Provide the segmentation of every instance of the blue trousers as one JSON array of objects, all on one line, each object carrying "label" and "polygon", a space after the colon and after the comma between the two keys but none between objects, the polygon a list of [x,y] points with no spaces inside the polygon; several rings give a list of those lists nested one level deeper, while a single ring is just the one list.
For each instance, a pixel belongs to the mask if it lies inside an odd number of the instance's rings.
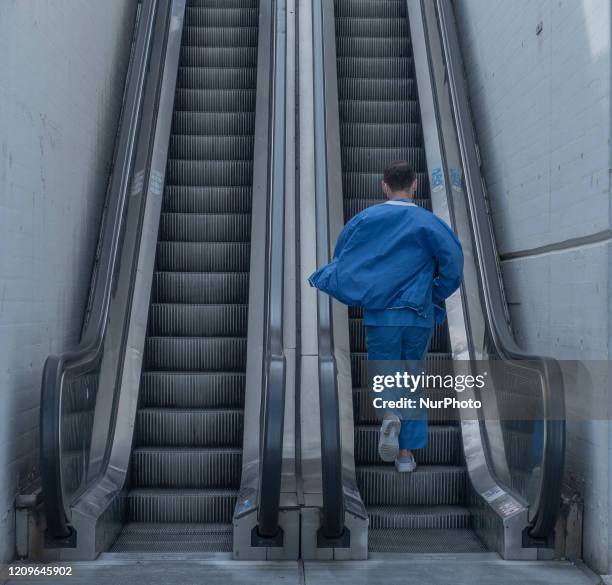
[{"label": "blue trousers", "polygon": [[[397,361],[408,360],[422,364],[426,354],[432,333],[432,328],[409,326],[366,326],[366,341],[368,356],[368,360],[384,361],[389,360]],[[416,449],[423,448],[427,442],[428,426],[426,412],[421,412],[415,417],[401,420],[401,429],[399,437],[399,449]]]}]

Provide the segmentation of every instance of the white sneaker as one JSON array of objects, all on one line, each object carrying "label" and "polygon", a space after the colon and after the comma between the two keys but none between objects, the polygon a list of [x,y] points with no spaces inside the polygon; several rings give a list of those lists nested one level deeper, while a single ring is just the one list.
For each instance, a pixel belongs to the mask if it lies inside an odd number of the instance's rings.
[{"label": "white sneaker", "polygon": [[397,457],[395,460],[395,466],[396,470],[400,473],[407,473],[412,472],[416,469],[417,465],[413,455],[411,454],[404,457]]},{"label": "white sneaker", "polygon": [[393,413],[386,412],[379,433],[378,453],[381,459],[386,462],[391,462],[395,460],[399,452],[399,435],[401,424],[399,417]]}]

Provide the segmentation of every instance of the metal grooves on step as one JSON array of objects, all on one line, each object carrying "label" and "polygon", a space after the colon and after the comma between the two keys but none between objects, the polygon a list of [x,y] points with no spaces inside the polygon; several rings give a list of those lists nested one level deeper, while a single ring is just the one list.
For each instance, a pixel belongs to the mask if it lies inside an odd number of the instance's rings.
[{"label": "metal grooves on step", "polygon": [[223,552],[232,548],[232,526],[228,524],[203,524],[191,523],[187,524],[175,523],[158,524],[133,522],[125,526],[119,538],[109,552],[138,552],[144,550],[151,552],[172,553]]},{"label": "metal grooves on step", "polygon": [[127,496],[127,524],[113,547],[112,551],[215,552],[232,550],[232,516],[241,479],[251,227],[251,210],[258,39],[258,0],[187,0],[156,258],[131,465],[131,488]]},{"label": "metal grooves on step", "polygon": [[[383,168],[394,160],[407,159],[418,174],[419,186],[415,203],[431,211],[431,203],[406,5],[405,0],[334,0],[344,205],[345,221],[366,208],[385,201],[379,185]],[[355,442],[356,473],[361,494],[370,514],[370,550],[385,552],[477,552],[483,548],[471,530],[470,514],[467,509],[466,470],[464,466],[460,432],[455,412],[431,411],[427,446],[415,453],[419,466],[413,474],[398,474],[392,465],[382,464],[377,453],[378,431],[377,419],[367,390],[365,333],[360,309],[351,308],[349,325],[351,349],[351,367],[354,390]],[[450,359],[447,324],[435,329],[426,363],[428,372],[436,373],[442,360]],[[426,396],[437,398],[453,395],[453,391],[444,392],[428,390]]]}]

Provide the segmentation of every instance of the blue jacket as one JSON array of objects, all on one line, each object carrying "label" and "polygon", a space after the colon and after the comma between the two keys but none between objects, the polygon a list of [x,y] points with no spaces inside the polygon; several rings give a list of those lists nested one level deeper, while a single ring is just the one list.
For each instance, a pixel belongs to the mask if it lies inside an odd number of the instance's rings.
[{"label": "blue jacket", "polygon": [[345,226],[338,239],[332,261],[309,277],[310,284],[345,304],[364,308],[364,321],[366,325],[433,325],[434,320],[440,323],[444,321],[445,313],[441,303],[460,286],[463,269],[463,255],[460,243],[449,227],[432,213],[404,199],[396,199],[366,209],[352,218]]}]

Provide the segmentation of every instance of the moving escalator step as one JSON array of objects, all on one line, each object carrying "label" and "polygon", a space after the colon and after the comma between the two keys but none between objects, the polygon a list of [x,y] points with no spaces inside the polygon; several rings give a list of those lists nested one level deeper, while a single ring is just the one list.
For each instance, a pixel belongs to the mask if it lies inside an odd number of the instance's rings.
[{"label": "moving escalator step", "polygon": [[230,27],[256,27],[258,24],[258,9],[253,7],[231,7],[231,2],[229,7],[203,7],[196,4],[190,5],[185,10],[185,26]]},{"label": "moving escalator step", "polygon": [[218,113],[242,112],[246,110],[254,110],[256,94],[254,89],[215,89],[211,90],[207,89],[188,89],[180,88],[176,90],[175,105],[175,111],[204,112],[220,112]]},{"label": "moving escalator step", "polygon": [[397,148],[408,148],[411,144],[420,143],[422,138],[422,130],[420,124],[413,123],[400,126],[393,124],[356,123],[344,125],[341,131],[341,137],[342,143],[348,147]]},{"label": "moving escalator step", "polygon": [[154,336],[218,337],[222,336],[239,337],[246,337],[247,329],[248,305],[195,305],[173,304],[153,304],[150,309],[149,318],[149,335]]},{"label": "moving escalator step", "polygon": [[137,427],[135,439],[136,446],[147,447],[157,446],[188,447],[241,447],[244,412],[239,409],[185,409],[163,408],[140,408],[137,414]]},{"label": "moving escalator step", "polygon": [[237,498],[238,490],[222,489],[209,490],[199,489],[173,489],[151,488],[138,488],[128,492],[129,522],[166,523],[214,523],[231,524],[235,503]]},{"label": "moving escalator step", "polygon": [[251,160],[209,160],[205,161],[195,160],[182,160],[170,159],[168,163],[166,178],[169,182],[183,186],[197,186],[205,184],[209,186],[249,186],[253,171],[253,164]]},{"label": "moving escalator step", "polygon": [[207,373],[203,372],[191,373],[146,372],[142,374],[140,396],[141,408],[160,409],[187,409],[204,409],[217,410],[239,409],[243,408],[246,377],[244,373]]},{"label": "moving escalator step", "polygon": [[218,48],[223,47],[233,48],[238,47],[256,47],[258,39],[258,31],[256,26],[231,28],[225,27],[203,26],[185,26],[183,32],[183,47],[193,46],[202,47],[214,47]]},{"label": "moving escalator step", "polygon": [[148,370],[191,371],[244,371],[246,364],[246,338],[242,337],[160,337],[147,337],[145,344],[143,367]]},{"label": "moving escalator step", "polygon": [[248,112],[207,112],[175,111],[173,115],[172,131],[174,134],[215,135],[253,135],[255,119],[254,113]]},{"label": "moving escalator step", "polygon": [[160,214],[159,241],[182,242],[208,242],[212,243],[231,242],[250,242],[251,217],[249,213],[241,214],[236,213],[228,214],[166,213]]},{"label": "moving escalator step", "polygon": [[241,67],[229,68],[205,67],[188,66],[179,68],[177,83],[178,87],[185,89],[249,89],[256,83],[256,68],[245,68]]},{"label": "moving escalator step", "polygon": [[153,279],[153,302],[178,303],[209,304],[227,303],[232,304],[248,302],[248,274],[231,272],[219,273],[189,273],[167,272],[155,272]]},{"label": "moving escalator step", "polygon": [[335,0],[336,17],[371,18],[381,19],[382,18],[401,18],[405,16],[405,9],[399,1],[395,0],[377,0],[373,2],[370,0]]},{"label": "moving escalator step", "polygon": [[376,465],[374,466],[358,466],[356,472],[358,485],[360,486],[362,497],[366,506],[374,505],[384,506],[423,505],[429,506],[442,505],[460,505],[465,503],[467,472],[464,466],[421,465],[412,473],[399,473],[391,466]]},{"label": "moving escalator step", "polygon": [[[415,456],[421,465],[461,465],[461,443],[460,430],[458,426],[436,425],[431,425],[428,430],[428,441],[425,448],[415,450]],[[378,453],[379,425],[365,425],[361,424],[356,426],[355,433],[355,460],[358,465],[379,465],[381,461]]]},{"label": "moving escalator step", "polygon": [[160,271],[181,272],[245,272],[249,270],[250,248],[250,242],[159,242],[157,248],[157,266]]},{"label": "moving escalator step", "polygon": [[203,448],[148,447],[135,449],[132,458],[132,477],[136,484],[144,488],[170,488],[205,489],[228,488],[235,489],[239,488],[242,460],[242,450],[238,448]]},{"label": "moving escalator step", "polygon": [[131,522],[125,526],[110,552],[138,552],[144,550],[165,553],[169,552],[184,553],[211,552],[224,552],[232,548],[232,525],[219,523],[161,523]]},{"label": "moving escalator step", "polygon": [[200,213],[245,213],[250,212],[252,201],[252,188],[248,186],[241,186],[229,187],[223,186],[213,187],[193,186],[189,187],[179,186],[166,186],[163,205],[167,212],[183,213],[187,212]]},{"label": "moving escalator step", "polygon": [[336,27],[337,42],[341,42],[345,37],[364,37],[375,38],[379,37],[390,38],[409,38],[409,27],[406,18],[386,19],[375,19],[360,17],[355,17],[337,16],[336,21]]}]

